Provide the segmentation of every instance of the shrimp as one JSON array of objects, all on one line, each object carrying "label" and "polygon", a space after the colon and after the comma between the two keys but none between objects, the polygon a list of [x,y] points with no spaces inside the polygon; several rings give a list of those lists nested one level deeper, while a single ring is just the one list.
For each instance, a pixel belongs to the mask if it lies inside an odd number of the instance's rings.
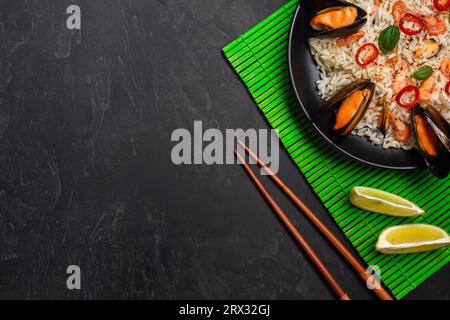
[{"label": "shrimp", "polygon": [[394,24],[398,26],[400,22],[400,21],[408,11],[408,10],[404,2],[402,1],[396,1],[393,6],[392,10],[392,14],[394,18]]},{"label": "shrimp", "polygon": [[420,86],[419,88],[420,94],[420,100],[425,102],[430,100],[433,93],[435,89],[435,80],[433,76],[431,76],[425,80]]},{"label": "shrimp", "polygon": [[403,75],[399,75],[397,76],[396,76],[392,84],[392,88],[393,88],[395,94],[399,94],[402,89],[414,83],[412,81],[410,78],[407,78]]},{"label": "shrimp", "polygon": [[393,58],[388,61],[388,64],[392,64],[393,67],[395,71],[396,75],[392,83],[392,87],[394,91],[395,94],[397,94],[404,88],[409,85],[413,85],[412,79],[404,75],[407,74],[410,67],[409,63],[402,59],[399,67],[393,63],[397,63],[398,59],[397,58]]},{"label": "shrimp", "polygon": [[444,59],[444,60],[441,65],[440,69],[441,71],[445,76],[450,78],[450,59]]},{"label": "shrimp", "polygon": [[428,15],[430,16],[422,16],[422,20],[425,28],[430,35],[439,35],[445,33],[447,29],[445,21],[433,15]]},{"label": "shrimp", "polygon": [[360,32],[357,32],[344,38],[337,41],[337,47],[341,47],[355,42],[362,38],[366,34],[362,31],[358,31]]},{"label": "shrimp", "polygon": [[411,129],[407,124],[397,117],[397,116],[394,110],[391,114],[391,118],[393,134],[396,140],[400,142],[404,142],[410,139],[411,135]]}]

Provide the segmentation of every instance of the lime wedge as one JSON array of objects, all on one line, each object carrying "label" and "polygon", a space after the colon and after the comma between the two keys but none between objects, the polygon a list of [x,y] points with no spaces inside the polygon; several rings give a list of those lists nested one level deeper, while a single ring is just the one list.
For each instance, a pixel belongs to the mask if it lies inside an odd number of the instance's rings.
[{"label": "lime wedge", "polygon": [[425,211],[411,202],[396,195],[376,189],[364,187],[354,187],[350,193],[350,202],[360,209],[392,216],[403,217],[424,215]]},{"label": "lime wedge", "polygon": [[399,226],[391,227],[383,231],[380,235],[376,246],[376,250],[385,254],[401,254],[435,250],[450,244],[450,238],[446,231],[435,226],[423,224],[411,224]]}]

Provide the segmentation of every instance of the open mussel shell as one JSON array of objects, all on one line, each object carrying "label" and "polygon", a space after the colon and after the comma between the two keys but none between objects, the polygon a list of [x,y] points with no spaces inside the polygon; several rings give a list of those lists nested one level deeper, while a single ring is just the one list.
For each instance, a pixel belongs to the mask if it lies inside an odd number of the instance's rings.
[{"label": "open mussel shell", "polygon": [[[318,0],[316,1],[309,1],[304,4],[306,10],[308,10],[309,22],[308,35],[309,37],[324,38],[332,38],[345,37],[356,32],[364,26],[367,22],[367,12],[358,6],[343,0]],[[342,27],[334,28],[327,27],[323,25],[312,23],[313,19],[320,14],[327,13],[344,8],[346,7],[351,7],[355,8],[357,14],[355,19],[351,25],[347,25]]]},{"label": "open mussel shell", "polygon": [[433,107],[429,105],[424,108],[429,113],[430,117],[429,116],[428,121],[432,127],[439,139],[450,153],[450,125],[449,123],[440,112]]},{"label": "open mussel shell", "polygon": [[424,40],[423,45],[419,47],[416,51],[417,56],[422,59],[429,59],[438,55],[442,49],[442,45],[437,41],[433,39],[428,39]]},{"label": "open mussel shell", "polygon": [[323,111],[328,112],[335,112],[336,114],[335,122],[333,129],[335,133],[341,136],[347,136],[363,118],[367,111],[375,93],[375,84],[369,80],[365,79],[361,79],[354,82],[341,90],[335,95],[327,101]]},{"label": "open mussel shell", "polygon": [[[436,132],[438,130],[445,135],[444,132],[449,129],[447,121],[439,116],[439,113],[434,108],[430,107],[424,108],[420,106],[416,106],[411,113],[411,121],[418,144],[420,152],[421,152],[427,164],[435,176],[441,179],[446,178],[450,171],[450,152],[441,140],[440,133]],[[448,140],[448,136],[444,139]]]}]

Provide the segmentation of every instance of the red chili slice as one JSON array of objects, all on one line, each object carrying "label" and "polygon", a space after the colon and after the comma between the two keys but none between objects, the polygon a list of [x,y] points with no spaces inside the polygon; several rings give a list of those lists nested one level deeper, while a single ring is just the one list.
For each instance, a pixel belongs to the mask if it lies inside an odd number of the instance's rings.
[{"label": "red chili slice", "polygon": [[[397,104],[404,108],[410,109],[416,106],[420,100],[420,93],[419,88],[413,85],[409,85],[404,88],[400,91],[396,97],[396,100]],[[405,94],[412,93],[410,92],[414,93],[414,98],[409,102],[403,103],[402,98]]]},{"label": "red chili slice", "polygon": [[[379,54],[379,51],[376,46],[372,43],[367,43],[363,45],[362,45],[357,52],[355,57],[356,61],[357,64],[362,67],[366,66],[376,60]],[[363,56],[361,54],[365,53]],[[365,51],[370,51],[368,52]]]},{"label": "red chili slice", "polygon": [[[401,19],[399,25],[400,30],[404,33],[408,35],[415,35],[421,32],[424,28],[424,24],[422,21],[422,19],[410,13],[406,13]],[[412,23],[418,26],[416,29],[412,29],[408,28],[405,24],[408,23]]]},{"label": "red chili slice", "polygon": [[437,10],[442,12],[446,11],[450,9],[450,0],[433,0],[434,5]]},{"label": "red chili slice", "polygon": [[446,84],[445,89],[446,94],[450,96],[450,81]]}]

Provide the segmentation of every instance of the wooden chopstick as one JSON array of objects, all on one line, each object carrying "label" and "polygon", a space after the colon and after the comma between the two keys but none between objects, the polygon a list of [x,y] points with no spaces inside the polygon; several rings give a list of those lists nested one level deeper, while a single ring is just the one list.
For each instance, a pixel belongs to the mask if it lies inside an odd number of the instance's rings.
[{"label": "wooden chopstick", "polygon": [[252,171],[249,166],[236,149],[235,154],[242,164],[251,179],[283,223],[301,247],[306,253],[331,287],[333,290],[341,300],[350,300],[350,298],[339,285],[336,280],[300,233],[291,222],[284,212],[270,195],[260,181]]},{"label": "wooden chopstick", "polygon": [[368,281],[374,284],[375,289],[372,289],[379,299],[384,300],[394,300],[391,296],[382,286],[362,265],[354,256],[343,244],[321,221],[294,193],[267,165],[258,158],[256,154],[245,145],[242,141],[238,141],[239,143],[252,158],[257,161],[257,163],[260,167],[264,168],[271,178],[295,204],[313,223],[334,246],[343,256],[365,282],[367,285]]}]

